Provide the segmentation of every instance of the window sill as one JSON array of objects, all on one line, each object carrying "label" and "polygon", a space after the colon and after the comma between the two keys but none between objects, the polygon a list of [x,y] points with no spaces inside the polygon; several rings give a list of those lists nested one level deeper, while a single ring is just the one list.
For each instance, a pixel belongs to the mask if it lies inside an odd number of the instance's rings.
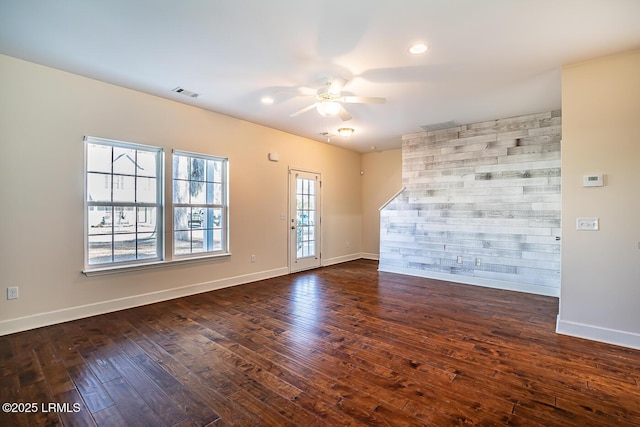
[{"label": "window sill", "polygon": [[213,259],[230,257],[232,253],[228,252],[227,253],[211,255],[192,257],[177,258],[169,260],[158,261],[154,261],[147,263],[131,265],[112,266],[91,268],[83,270],[82,273],[88,277],[113,274],[135,271],[145,270],[171,266],[176,264],[204,262]]}]

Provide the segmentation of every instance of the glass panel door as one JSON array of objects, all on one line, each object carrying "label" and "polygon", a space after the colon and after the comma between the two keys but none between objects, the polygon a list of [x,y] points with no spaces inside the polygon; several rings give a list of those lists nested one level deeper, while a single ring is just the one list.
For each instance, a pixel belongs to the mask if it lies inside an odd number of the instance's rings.
[{"label": "glass panel door", "polygon": [[320,249],[320,174],[291,170],[290,175],[290,242],[290,270],[294,272],[321,266]]}]

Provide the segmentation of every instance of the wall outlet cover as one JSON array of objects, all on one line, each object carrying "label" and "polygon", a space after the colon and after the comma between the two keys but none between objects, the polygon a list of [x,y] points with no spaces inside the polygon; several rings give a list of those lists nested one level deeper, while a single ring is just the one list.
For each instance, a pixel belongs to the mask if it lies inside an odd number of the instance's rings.
[{"label": "wall outlet cover", "polygon": [[577,218],[576,221],[576,230],[591,231],[598,231],[599,229],[599,218]]}]

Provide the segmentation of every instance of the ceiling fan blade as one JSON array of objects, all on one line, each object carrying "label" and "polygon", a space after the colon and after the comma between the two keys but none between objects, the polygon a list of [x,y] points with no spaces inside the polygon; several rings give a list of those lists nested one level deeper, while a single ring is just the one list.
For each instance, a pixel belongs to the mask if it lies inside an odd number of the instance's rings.
[{"label": "ceiling fan blade", "polygon": [[339,117],[344,121],[347,121],[352,119],[352,117],[344,107],[341,107],[340,111],[338,113]]},{"label": "ceiling fan blade", "polygon": [[340,98],[340,102],[349,103],[372,104],[381,104],[386,103],[386,98],[376,97],[366,97],[348,96],[344,96]]},{"label": "ceiling fan blade", "polygon": [[344,78],[340,77],[334,77],[330,82],[328,90],[328,92],[332,94],[339,95],[342,90],[346,84],[348,80]]},{"label": "ceiling fan blade", "polygon": [[295,117],[304,113],[316,107],[316,103],[314,103],[298,111],[291,114],[290,113],[290,117]]}]

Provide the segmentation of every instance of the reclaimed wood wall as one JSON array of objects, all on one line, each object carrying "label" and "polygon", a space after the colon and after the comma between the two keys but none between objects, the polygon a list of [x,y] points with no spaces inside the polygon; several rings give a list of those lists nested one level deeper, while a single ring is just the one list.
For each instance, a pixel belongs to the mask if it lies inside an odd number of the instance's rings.
[{"label": "reclaimed wood wall", "polygon": [[542,113],[472,124],[441,130],[418,133],[404,136],[402,150],[404,191],[381,210],[380,270],[398,272],[461,282],[558,296],[560,281],[560,240],[561,184],[561,111]]}]

